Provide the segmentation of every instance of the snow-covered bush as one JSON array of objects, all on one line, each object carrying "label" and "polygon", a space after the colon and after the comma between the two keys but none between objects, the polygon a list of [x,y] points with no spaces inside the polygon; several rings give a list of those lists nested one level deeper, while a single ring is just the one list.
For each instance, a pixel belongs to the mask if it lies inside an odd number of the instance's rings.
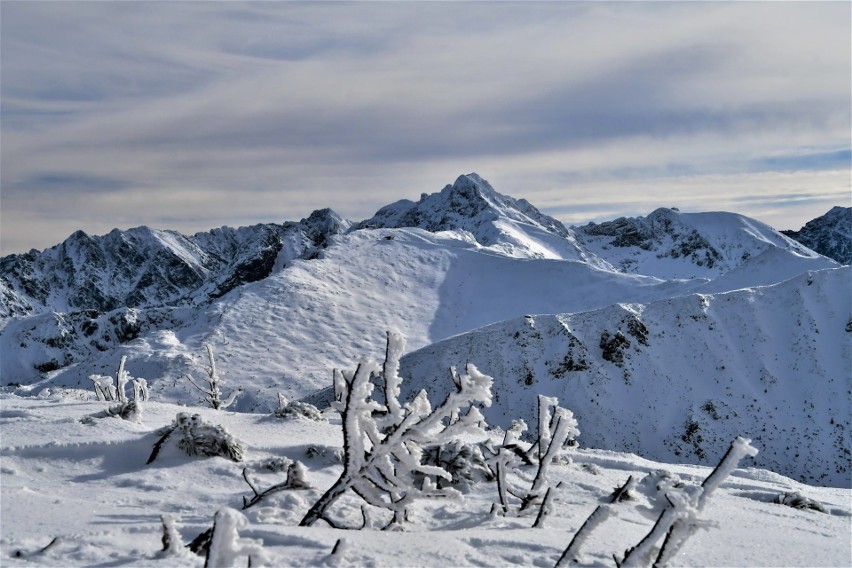
[{"label": "snow-covered bush", "polygon": [[542,494],[548,481],[549,466],[561,449],[575,444],[575,439],[580,434],[577,421],[570,410],[559,406],[557,398],[538,395],[539,411],[539,436],[537,442],[539,468],[527,498],[525,504],[535,500]]},{"label": "snow-covered bush", "polygon": [[[309,510],[299,525],[309,527],[321,519],[336,527],[328,515],[329,509],[341,496],[350,491],[370,505],[392,512],[393,518],[388,526],[397,525],[404,520],[407,507],[413,499],[459,494],[451,488],[439,489],[427,479],[421,486],[417,479],[432,476],[452,481],[452,475],[441,466],[422,464],[424,444],[447,443],[462,433],[478,428],[482,413],[469,411],[454,422],[449,420],[458,410],[476,403],[490,405],[492,378],[479,372],[474,365],[468,363],[465,374],[450,372],[456,387],[437,408],[432,409],[425,391],[421,391],[411,402],[403,406],[399,401],[401,379],[398,375],[399,361],[404,345],[401,335],[388,332],[385,361],[381,368],[373,361],[363,360],[353,372],[334,371],[335,401],[332,405],[342,416],[344,447],[344,470],[338,479]],[[384,395],[382,404],[373,397],[374,386],[371,380],[374,376],[382,380]]]},{"label": "snow-covered bush", "polygon": [[244,528],[249,520],[239,511],[226,507],[216,512],[211,536],[207,550],[204,568],[224,568],[238,566],[253,566],[258,562],[266,562],[269,560],[263,550],[263,542],[257,539],[240,538],[238,530]]},{"label": "snow-covered bush", "polygon": [[303,418],[319,422],[326,422],[325,418],[317,407],[307,402],[297,401],[289,402],[280,392],[278,395],[279,404],[278,408],[274,411],[275,416],[282,418],[292,418],[299,419]]},{"label": "snow-covered bush", "polygon": [[172,424],[160,430],[161,437],[155,444],[147,463],[153,463],[167,439],[174,433],[178,434],[177,446],[191,456],[221,456],[236,462],[242,461],[245,453],[245,447],[221,426],[206,421],[198,414],[191,415],[181,412],[176,417]]},{"label": "snow-covered bush", "polygon": [[[580,434],[577,421],[570,410],[560,407],[556,398],[538,395],[538,438],[530,449],[525,452],[518,444],[521,435],[526,429],[526,424],[521,421],[516,421],[504,436],[504,441],[494,461],[497,478],[497,487],[500,506],[504,515],[525,513],[535,503],[543,503],[543,499],[549,490],[549,469],[557,455],[562,449],[574,445],[576,437]],[[538,468],[530,488],[525,494],[508,486],[506,475],[508,470],[517,465],[517,457],[530,466],[537,461]],[[520,496],[521,502],[516,511],[509,502],[509,495]],[[566,457],[561,463],[571,463]]]},{"label": "snow-covered bush", "polygon": [[292,462],[289,458],[283,457],[274,457],[262,462],[260,467],[267,470],[274,472],[282,472],[287,470]]},{"label": "snow-covered bush", "polygon": [[[117,401],[118,404],[113,405],[102,411],[89,416],[83,421],[89,421],[96,418],[115,417],[130,421],[141,422],[142,412],[142,402],[148,400],[149,396],[146,379],[134,378],[125,370],[126,356],[121,356],[116,378],[118,387],[113,386],[113,377],[98,375],[90,375],[89,379],[93,381],[94,391],[99,401]],[[132,400],[127,399],[126,391],[127,382],[133,382],[134,395]]]},{"label": "snow-covered bush", "polygon": [[813,510],[824,513],[827,512],[825,508],[822,504],[807,497],[798,492],[785,492],[776,496],[773,502],[778,504],[782,504],[793,508]]},{"label": "snow-covered bush", "polygon": [[87,378],[93,382],[93,387],[96,397],[100,401],[110,401],[127,402],[126,388],[127,382],[132,382],[134,391],[134,399],[140,401],[145,401],[149,399],[149,394],[146,380],[141,378],[133,378],[125,369],[127,356],[125,355],[120,358],[119,368],[116,375],[115,384],[113,378],[109,376],[93,374]]},{"label": "snow-covered bush", "polygon": [[323,459],[328,465],[332,465],[343,464],[345,459],[343,448],[325,446],[323,445],[313,444],[308,446],[305,452],[305,456],[310,459],[319,458]]},{"label": "snow-covered bush", "polygon": [[196,383],[190,374],[184,375],[190,382],[194,386],[205,395],[204,399],[210,407],[216,410],[226,408],[232,404],[242,389],[235,390],[224,400],[221,399],[222,394],[221,387],[224,383],[219,374],[216,367],[212,346],[209,344],[204,344],[208,356],[209,366],[204,369],[208,376],[206,380],[209,385],[205,388]]},{"label": "snow-covered bush", "polygon": [[495,477],[479,445],[466,443],[459,440],[453,440],[445,444],[426,445],[423,449],[422,463],[428,465],[435,465],[447,471],[453,477],[449,481],[439,476],[435,481],[438,489],[449,486],[465,490],[475,483],[481,481],[493,481]]},{"label": "snow-covered bush", "polygon": [[108,408],[91,416],[94,418],[115,417],[130,421],[139,423],[142,419],[142,406],[138,400],[134,399],[129,401],[119,403]]}]

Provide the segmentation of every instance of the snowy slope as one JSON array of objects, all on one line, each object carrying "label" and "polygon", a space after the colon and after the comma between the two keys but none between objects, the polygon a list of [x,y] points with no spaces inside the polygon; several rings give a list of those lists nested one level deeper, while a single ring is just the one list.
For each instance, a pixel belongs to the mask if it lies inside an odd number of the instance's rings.
[{"label": "snowy slope", "polygon": [[849,291],[852,287],[852,268],[845,267],[804,274],[778,285],[714,295],[697,294],[645,304],[621,304],[586,313],[528,316],[489,326],[427,347],[406,356],[401,363],[403,376],[410,376],[409,394],[423,387],[433,392],[449,383],[448,367],[470,361],[495,378],[495,404],[485,412],[491,422],[505,427],[514,416],[533,420],[537,394],[556,395],[576,414],[583,427],[583,441],[591,447],[634,452],[650,459],[709,464],[736,433],[752,437],[763,448],[755,463],[807,482],[849,487],[852,483],[849,392],[852,387],[852,310]]},{"label": "snowy slope", "polygon": [[[690,291],[695,282],[666,282],[652,278],[600,270],[581,262],[514,258],[493,254],[458,230],[434,234],[418,229],[377,229],[356,231],[334,238],[316,259],[298,261],[264,279],[238,288],[205,308],[135,309],[136,336],[122,345],[100,341],[109,348],[101,352],[83,340],[85,324],[59,325],[72,317],[44,316],[47,327],[31,320],[12,321],[3,332],[3,341],[25,354],[2,360],[3,377],[23,377],[15,382],[30,383],[38,374],[34,367],[51,363],[75,344],[89,345],[77,364],[54,373],[50,384],[85,387],[89,373],[113,374],[121,354],[128,355],[128,370],[136,376],[159,379],[154,395],[165,400],[192,402],[198,396],[185,381],[175,381],[185,373],[199,368],[192,358],[201,355],[203,342],[213,344],[222,376],[246,389],[238,409],[275,406],[277,390],[298,398],[330,384],[331,369],[348,366],[363,355],[378,356],[384,348],[384,331],[395,328],[406,336],[411,349],[472,329],[527,313],[579,311],[600,308],[619,301],[644,302]],[[50,329],[47,347],[32,338],[33,329]],[[100,325],[105,334],[112,328]]]},{"label": "snowy slope", "polygon": [[[267,415],[220,412],[148,402],[141,425],[112,418],[82,424],[81,419],[105,408],[102,404],[55,393],[46,398],[20,398],[3,394],[0,400],[2,479],[0,486],[0,557],[4,566],[203,566],[204,559],[195,555],[162,556],[160,515],[171,515],[185,544],[211,526],[215,512],[225,506],[238,509],[251,492],[240,476],[245,466],[261,490],[283,480],[283,475],[263,468],[271,459],[284,457],[303,461],[312,489],[282,491],[244,512],[249,521],[238,536],[258,540],[268,566],[553,566],[585,518],[632,474],[637,480],[660,478],[660,470],[687,484],[698,484],[710,473],[706,467],[657,463],[629,454],[587,449],[580,434],[581,449],[567,451],[574,463],[555,463],[551,469],[551,483],[561,482],[545,529],[531,528],[533,517],[495,517],[488,512],[498,496],[494,482],[479,482],[460,498],[414,502],[404,532],[379,531],[377,527],[387,519],[378,510],[370,510],[371,525],[363,530],[339,530],[324,526],[298,527],[299,519],[340,473],[340,466],[324,456],[306,457],[309,444],[330,450],[341,447],[340,419],[329,415],[329,423],[278,420]],[[687,541],[671,566],[848,566],[852,523],[851,490],[809,486],[758,468],[747,459],[710,499],[700,518],[710,524]],[[144,465],[161,428],[187,409],[221,425],[248,447],[243,464],[217,458],[190,457],[169,445],[151,465]],[[596,529],[583,548],[585,565],[612,566],[612,556],[638,543],[654,523],[645,494],[637,492],[637,500],[615,504],[614,514]],[[822,504],[826,513],[795,509],[771,502],[781,493],[795,491]],[[334,512],[336,518],[360,519],[359,502],[344,498]],[[345,541],[339,558],[330,556],[337,539]],[[529,483],[512,474],[511,483]],[[56,537],[55,544],[42,553],[38,552]],[[263,564],[255,556],[252,567]],[[245,556],[235,565],[246,566]]]},{"label": "snowy slope", "polygon": [[836,206],[822,216],[810,221],[798,231],[781,231],[787,236],[799,242],[813,250],[842,264],[852,264],[852,207],[842,207]]},{"label": "snowy slope", "polygon": [[732,270],[743,268],[747,271],[750,260],[770,250],[787,270],[779,270],[775,281],[753,281],[751,285],[775,283],[807,270],[826,268],[836,264],[781,234],[765,224],[741,215],[726,212],[682,213],[675,209],[660,208],[645,217],[621,218],[609,222],[572,227],[580,244],[625,272],[642,274],[665,278],[705,278],[714,279]]}]

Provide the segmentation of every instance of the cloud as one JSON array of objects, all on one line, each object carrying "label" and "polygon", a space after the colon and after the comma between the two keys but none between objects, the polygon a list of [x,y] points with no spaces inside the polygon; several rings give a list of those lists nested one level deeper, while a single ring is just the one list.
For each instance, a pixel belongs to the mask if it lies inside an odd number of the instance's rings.
[{"label": "cloud", "polygon": [[[846,4],[742,3],[488,3],[1,3],[2,111],[2,253],[57,243],[73,229],[146,224],[201,231],[211,222],[234,224],[299,218],[326,205],[351,218],[364,218],[389,201],[437,190],[463,172],[478,171],[503,192],[527,198],[537,206],[559,208],[586,201],[585,191],[602,184],[635,195],[635,181],[711,175],[732,176],[762,171],[837,170],[848,155],[850,136],[850,6]],[[695,203],[733,209],[738,203],[707,199]],[[805,210],[787,207],[789,218],[804,221]],[[539,188],[557,188],[538,204]],[[67,222],[50,224],[58,209]]]}]

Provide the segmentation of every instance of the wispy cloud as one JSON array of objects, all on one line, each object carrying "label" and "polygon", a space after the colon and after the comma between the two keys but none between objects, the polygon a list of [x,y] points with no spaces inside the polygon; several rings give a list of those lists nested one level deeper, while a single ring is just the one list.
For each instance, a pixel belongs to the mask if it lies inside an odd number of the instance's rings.
[{"label": "wispy cloud", "polygon": [[[848,201],[850,129],[850,4],[841,3],[254,3],[0,2],[2,75],[2,242],[3,254],[53,244],[78,227],[97,234],[118,226],[145,224],[194,231],[216,225],[297,219],[328,205],[350,218],[364,218],[387,202],[437,190],[460,173],[478,171],[501,190],[556,212],[587,201],[600,187],[617,188],[607,212],[633,202],[645,210],[681,199],[701,208],[735,209],[744,203],[717,198],[728,190],[697,195],[685,178],[727,180],[778,171],[808,183],[831,183],[808,190]],[[780,226],[800,226],[812,209],[787,206]],[[652,203],[645,184],[650,179],[667,188],[666,203]],[[823,171],[846,171],[846,185],[815,175]],[[746,191],[783,194],[763,184]]]}]

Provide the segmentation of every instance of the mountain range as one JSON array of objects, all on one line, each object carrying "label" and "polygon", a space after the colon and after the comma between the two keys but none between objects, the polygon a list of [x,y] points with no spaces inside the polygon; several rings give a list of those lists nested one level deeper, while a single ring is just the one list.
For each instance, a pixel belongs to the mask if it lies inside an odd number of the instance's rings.
[{"label": "mountain range", "polygon": [[[301,221],[219,229],[190,236],[142,227],[96,237],[78,231],[58,246],[0,259],[0,381],[27,393],[44,388],[89,388],[89,374],[113,374],[123,354],[132,375],[149,378],[152,396],[167,402],[195,403],[199,395],[182,375],[202,373],[203,343],[212,345],[227,389],[242,387],[236,410],[267,410],[277,405],[276,394],[319,401],[326,399],[332,368],[352,368],[361,356],[381,357],[387,328],[406,335],[410,352],[402,361],[413,388],[448,379],[447,366],[473,361],[494,374],[498,401],[487,413],[490,422],[506,427],[513,418],[534,416],[534,394],[555,394],[584,418],[583,444],[635,452],[656,459],[677,458],[697,464],[730,440],[730,432],[764,436],[773,450],[760,453],[767,467],[804,480],[835,485],[849,479],[848,404],[850,349],[849,268],[756,220],[733,213],[685,213],[660,208],[647,216],[568,228],[524,200],[501,195],[477,174],[468,174],[434,194],[386,205],[371,218],[354,224],[326,208]],[[831,239],[839,251],[850,236],[839,229]]]}]

